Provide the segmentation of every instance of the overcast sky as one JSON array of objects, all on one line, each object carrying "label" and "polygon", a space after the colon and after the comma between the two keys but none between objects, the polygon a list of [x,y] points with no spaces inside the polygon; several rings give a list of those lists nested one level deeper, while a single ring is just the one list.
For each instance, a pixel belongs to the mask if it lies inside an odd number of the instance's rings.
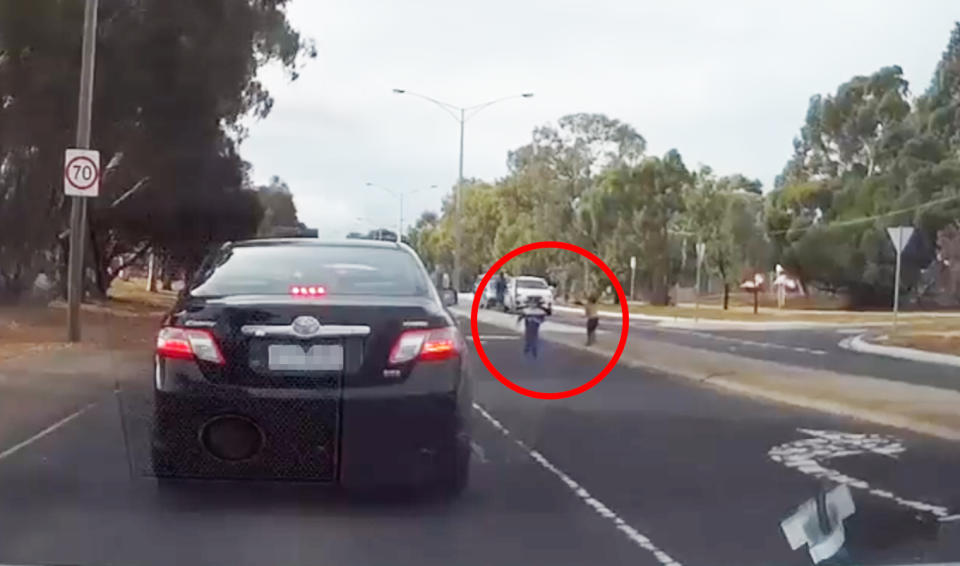
[{"label": "overcast sky", "polygon": [[276,102],[268,119],[254,123],[241,151],[252,164],[258,184],[277,174],[292,188],[301,220],[319,229],[322,237],[341,237],[351,230],[366,231],[376,225],[397,226],[398,200],[364,183],[371,182],[404,192],[426,189],[405,199],[405,221],[408,225],[425,209],[439,210],[440,197],[456,181],[459,129],[453,118],[424,100],[390,92],[396,86],[464,106],[523,92],[535,92],[534,98],[505,101],[487,109],[466,124],[465,175],[492,181],[506,174],[506,152],[529,142],[531,130],[569,113],[598,112],[631,123],[648,141],[648,152],[658,155],[677,147],[690,168],[706,163],[722,174],[738,172],[760,179],[767,190],[789,156],[811,94],[831,92],[853,76],[895,64],[902,66],[914,95],[926,89],[955,20],[960,19],[960,1],[926,0],[912,4],[898,0],[741,0],[737,1],[627,0],[483,0],[472,2],[449,0],[292,0],[289,13],[292,24],[317,43],[319,53],[292,84],[274,69],[263,74]]}]

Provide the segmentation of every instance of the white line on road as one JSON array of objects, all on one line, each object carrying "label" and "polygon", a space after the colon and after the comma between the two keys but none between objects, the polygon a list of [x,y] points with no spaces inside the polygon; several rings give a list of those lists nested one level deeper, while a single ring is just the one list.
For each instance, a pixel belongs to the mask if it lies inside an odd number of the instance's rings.
[{"label": "white line on road", "polygon": [[477,403],[473,403],[473,407],[493,426],[506,437],[511,439],[532,458],[557,477],[565,484],[587,505],[604,518],[609,520],[634,543],[651,553],[660,563],[666,566],[682,566],[680,562],[674,559],[655,545],[649,538],[627,523],[608,507],[590,494],[587,490],[565,473],[554,465],[544,456],[540,452],[529,447],[523,440],[516,437],[498,420]]},{"label": "white line on road", "polygon": [[0,460],[7,458],[23,448],[55,431],[88,411],[94,407],[97,403],[91,403],[58,421],[49,426],[36,434],[25,440],[1,452],[0,453]]},{"label": "white line on road", "polygon": [[657,331],[673,332],[687,334],[719,341],[724,341],[737,343],[760,348],[768,348],[788,350],[804,353],[808,353],[818,355],[825,355],[828,353],[823,350],[792,346],[782,344],[756,341],[726,336],[718,334],[696,331],[692,331],[673,329],[667,330],[661,329],[657,329]]},{"label": "white line on road", "polygon": [[514,340],[519,338],[519,335],[487,335],[481,334],[480,337],[481,340]]},{"label": "white line on road", "polygon": [[960,520],[960,515],[951,514],[946,507],[900,497],[888,491],[873,487],[866,481],[846,475],[836,470],[823,466],[820,461],[835,458],[867,453],[872,453],[897,459],[906,449],[900,440],[891,436],[876,434],[859,434],[800,428],[799,431],[812,437],[785,443],[771,448],[767,455],[774,461],[812,477],[824,479],[853,488],[890,501],[911,509],[930,513],[942,522]]}]

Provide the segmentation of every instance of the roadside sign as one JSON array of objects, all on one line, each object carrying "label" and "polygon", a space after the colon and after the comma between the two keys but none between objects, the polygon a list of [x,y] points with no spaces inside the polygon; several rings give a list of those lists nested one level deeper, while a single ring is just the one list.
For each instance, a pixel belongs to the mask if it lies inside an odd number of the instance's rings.
[{"label": "roadside sign", "polygon": [[706,246],[706,242],[697,242],[696,247],[697,259],[698,263],[702,263],[705,254]]},{"label": "roadside sign", "polygon": [[914,231],[913,226],[900,226],[898,227],[888,227],[887,230],[889,236],[892,242],[894,247],[898,254],[902,251],[909,241]]},{"label": "roadside sign", "polygon": [[635,256],[631,256],[630,261],[630,267],[631,269],[635,269],[636,267],[636,258]]},{"label": "roadside sign", "polygon": [[896,227],[888,227],[887,231],[890,238],[896,251],[896,260],[894,290],[893,313],[893,333],[895,334],[897,330],[898,315],[899,307],[899,295],[901,276],[901,260],[902,252],[909,241],[914,229],[912,226],[900,226]]},{"label": "roadside sign", "polygon": [[95,197],[99,195],[100,177],[100,151],[80,149],[67,149],[65,153],[64,182],[64,193],[69,196],[90,197]]}]

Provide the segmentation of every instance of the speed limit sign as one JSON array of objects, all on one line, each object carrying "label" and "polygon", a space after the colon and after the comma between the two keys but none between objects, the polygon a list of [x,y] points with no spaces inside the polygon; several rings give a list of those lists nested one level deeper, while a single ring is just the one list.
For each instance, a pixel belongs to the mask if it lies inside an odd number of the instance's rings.
[{"label": "speed limit sign", "polygon": [[100,159],[99,150],[67,149],[65,153],[64,184],[64,193],[69,196],[92,197],[98,196],[100,183]]}]

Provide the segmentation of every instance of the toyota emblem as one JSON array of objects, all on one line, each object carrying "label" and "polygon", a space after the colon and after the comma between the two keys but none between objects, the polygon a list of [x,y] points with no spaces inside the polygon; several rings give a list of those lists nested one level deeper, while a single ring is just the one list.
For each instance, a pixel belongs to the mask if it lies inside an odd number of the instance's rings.
[{"label": "toyota emblem", "polygon": [[320,322],[315,318],[311,316],[298,316],[293,321],[291,326],[293,333],[299,336],[308,337],[317,335],[319,333],[321,326]]}]

